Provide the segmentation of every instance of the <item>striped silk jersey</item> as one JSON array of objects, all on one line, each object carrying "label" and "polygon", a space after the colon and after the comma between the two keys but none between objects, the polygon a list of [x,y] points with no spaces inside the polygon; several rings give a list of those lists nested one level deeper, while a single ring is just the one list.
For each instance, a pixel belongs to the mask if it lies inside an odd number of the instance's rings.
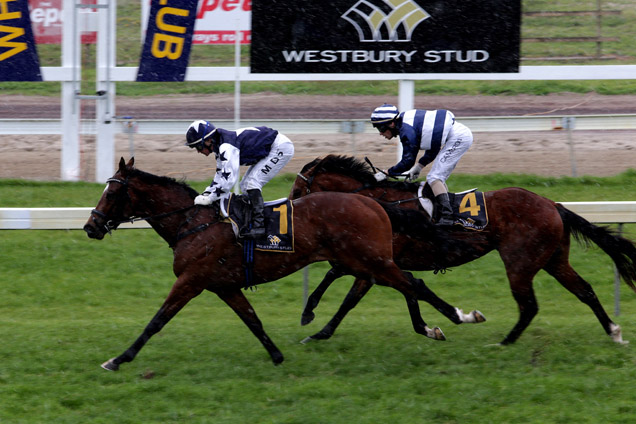
[{"label": "striped silk jersey", "polygon": [[416,109],[402,112],[397,119],[396,123],[399,133],[400,141],[403,147],[402,157],[399,163],[387,170],[389,175],[397,175],[409,170],[415,164],[419,150],[425,150],[426,152],[418,162],[425,166],[434,160],[446,140],[455,120],[453,113],[447,110],[425,110]]}]

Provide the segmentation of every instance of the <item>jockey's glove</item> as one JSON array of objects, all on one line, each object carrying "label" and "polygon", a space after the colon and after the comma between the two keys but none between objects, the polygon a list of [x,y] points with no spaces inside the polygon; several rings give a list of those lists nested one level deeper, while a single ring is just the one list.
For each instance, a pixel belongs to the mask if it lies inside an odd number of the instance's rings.
[{"label": "jockey's glove", "polygon": [[377,182],[379,182],[387,179],[387,175],[383,171],[379,171],[375,173],[374,176]]},{"label": "jockey's glove", "polygon": [[423,167],[418,161],[410,170],[402,174],[406,176],[406,180],[414,180],[418,178]]},{"label": "jockey's glove", "polygon": [[194,203],[196,205],[200,205],[207,206],[212,204],[215,199],[212,197],[210,192],[205,192],[200,195],[199,195],[195,198]]}]

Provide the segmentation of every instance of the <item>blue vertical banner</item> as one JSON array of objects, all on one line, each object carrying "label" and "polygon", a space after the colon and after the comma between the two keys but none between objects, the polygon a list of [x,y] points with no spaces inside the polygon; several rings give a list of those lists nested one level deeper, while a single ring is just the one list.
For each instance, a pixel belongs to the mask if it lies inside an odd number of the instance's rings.
[{"label": "blue vertical banner", "polygon": [[184,81],[190,53],[196,15],[198,0],[152,0],[145,39],[136,80],[144,82],[151,81]]},{"label": "blue vertical banner", "polygon": [[16,0],[12,1],[0,0],[0,81],[42,81],[40,66],[31,24],[28,6],[28,0]]}]

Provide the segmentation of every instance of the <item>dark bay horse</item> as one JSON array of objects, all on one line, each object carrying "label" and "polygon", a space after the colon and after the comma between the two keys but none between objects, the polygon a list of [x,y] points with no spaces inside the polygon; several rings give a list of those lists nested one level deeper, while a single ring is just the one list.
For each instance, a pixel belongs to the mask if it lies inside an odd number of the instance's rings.
[{"label": "dark bay horse", "polygon": [[[515,342],[538,312],[538,306],[533,289],[533,277],[543,268],[582,302],[591,308],[607,334],[616,342],[623,343],[620,326],[611,320],[600,303],[590,284],[577,274],[569,263],[570,235],[582,240],[594,242],[612,258],[621,277],[632,290],[636,292],[636,248],[632,242],[614,234],[606,228],[596,226],[559,204],[521,188],[506,188],[485,193],[489,222],[483,231],[452,229],[444,233],[449,245],[440,244],[439,230],[423,231],[408,230],[424,225],[409,218],[392,220],[395,233],[393,241],[394,260],[402,270],[439,270],[464,264],[497,249],[503,261],[513,296],[518,305],[520,314],[518,321],[500,344],[509,344]],[[395,181],[376,182],[369,165],[351,157],[330,155],[322,159],[319,158],[305,165],[296,178],[290,194],[292,200],[309,194],[325,191],[357,193],[407,209],[421,209],[418,199],[419,184]],[[334,317],[322,330],[307,339],[325,339],[331,336],[348,311],[352,309],[372,286],[367,280],[356,279],[352,288]],[[336,268],[331,270],[308,300],[301,322],[305,325],[314,318],[313,310],[332,281],[346,273]],[[429,215],[421,212],[419,221],[429,221]]]},{"label": "dark bay horse", "polygon": [[[231,224],[220,219],[218,207],[202,207],[192,205],[197,192],[185,184],[166,177],[156,176],[134,168],[133,158],[127,164],[122,157],[117,173],[107,181],[107,187],[84,227],[88,237],[100,240],[121,223],[144,218],[174,250],[173,270],[177,279],[163,304],[135,342],[122,354],[102,364],[105,369],[116,371],[122,363],[132,361],[152,335],[156,334],[192,299],[206,290],[213,292],[232,308],[260,341],[276,364],[283,362],[283,355],[266,334],[260,321],[241,290],[246,285],[243,263],[243,249],[236,241]],[[293,214],[295,237],[294,252],[288,253],[254,252],[252,285],[260,284],[282,278],[313,262],[328,261],[335,267],[358,277],[394,288],[404,295],[415,332],[431,338],[444,341],[444,336],[439,328],[429,328],[421,317],[417,298],[423,296],[433,303],[437,302],[452,312],[455,308],[436,298],[423,282],[400,270],[393,261],[391,224],[387,213],[377,202],[363,196],[340,193],[318,193],[293,202]]]}]

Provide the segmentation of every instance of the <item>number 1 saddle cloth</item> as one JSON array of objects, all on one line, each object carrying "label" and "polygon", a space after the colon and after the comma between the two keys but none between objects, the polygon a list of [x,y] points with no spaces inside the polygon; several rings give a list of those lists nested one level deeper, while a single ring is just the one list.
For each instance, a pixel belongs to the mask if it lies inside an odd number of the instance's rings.
[{"label": "number 1 saddle cloth", "polygon": [[[265,202],[264,214],[266,231],[264,236],[254,239],[254,249],[263,251],[278,252],[286,252],[290,253],[294,251],[293,216],[293,205],[291,201],[285,198],[272,201]],[[246,240],[240,236],[248,227],[251,222],[251,206],[247,197],[248,196],[232,194],[228,199],[222,199],[220,203],[220,209],[222,216],[226,218],[231,222],[233,230],[239,242]]]}]

